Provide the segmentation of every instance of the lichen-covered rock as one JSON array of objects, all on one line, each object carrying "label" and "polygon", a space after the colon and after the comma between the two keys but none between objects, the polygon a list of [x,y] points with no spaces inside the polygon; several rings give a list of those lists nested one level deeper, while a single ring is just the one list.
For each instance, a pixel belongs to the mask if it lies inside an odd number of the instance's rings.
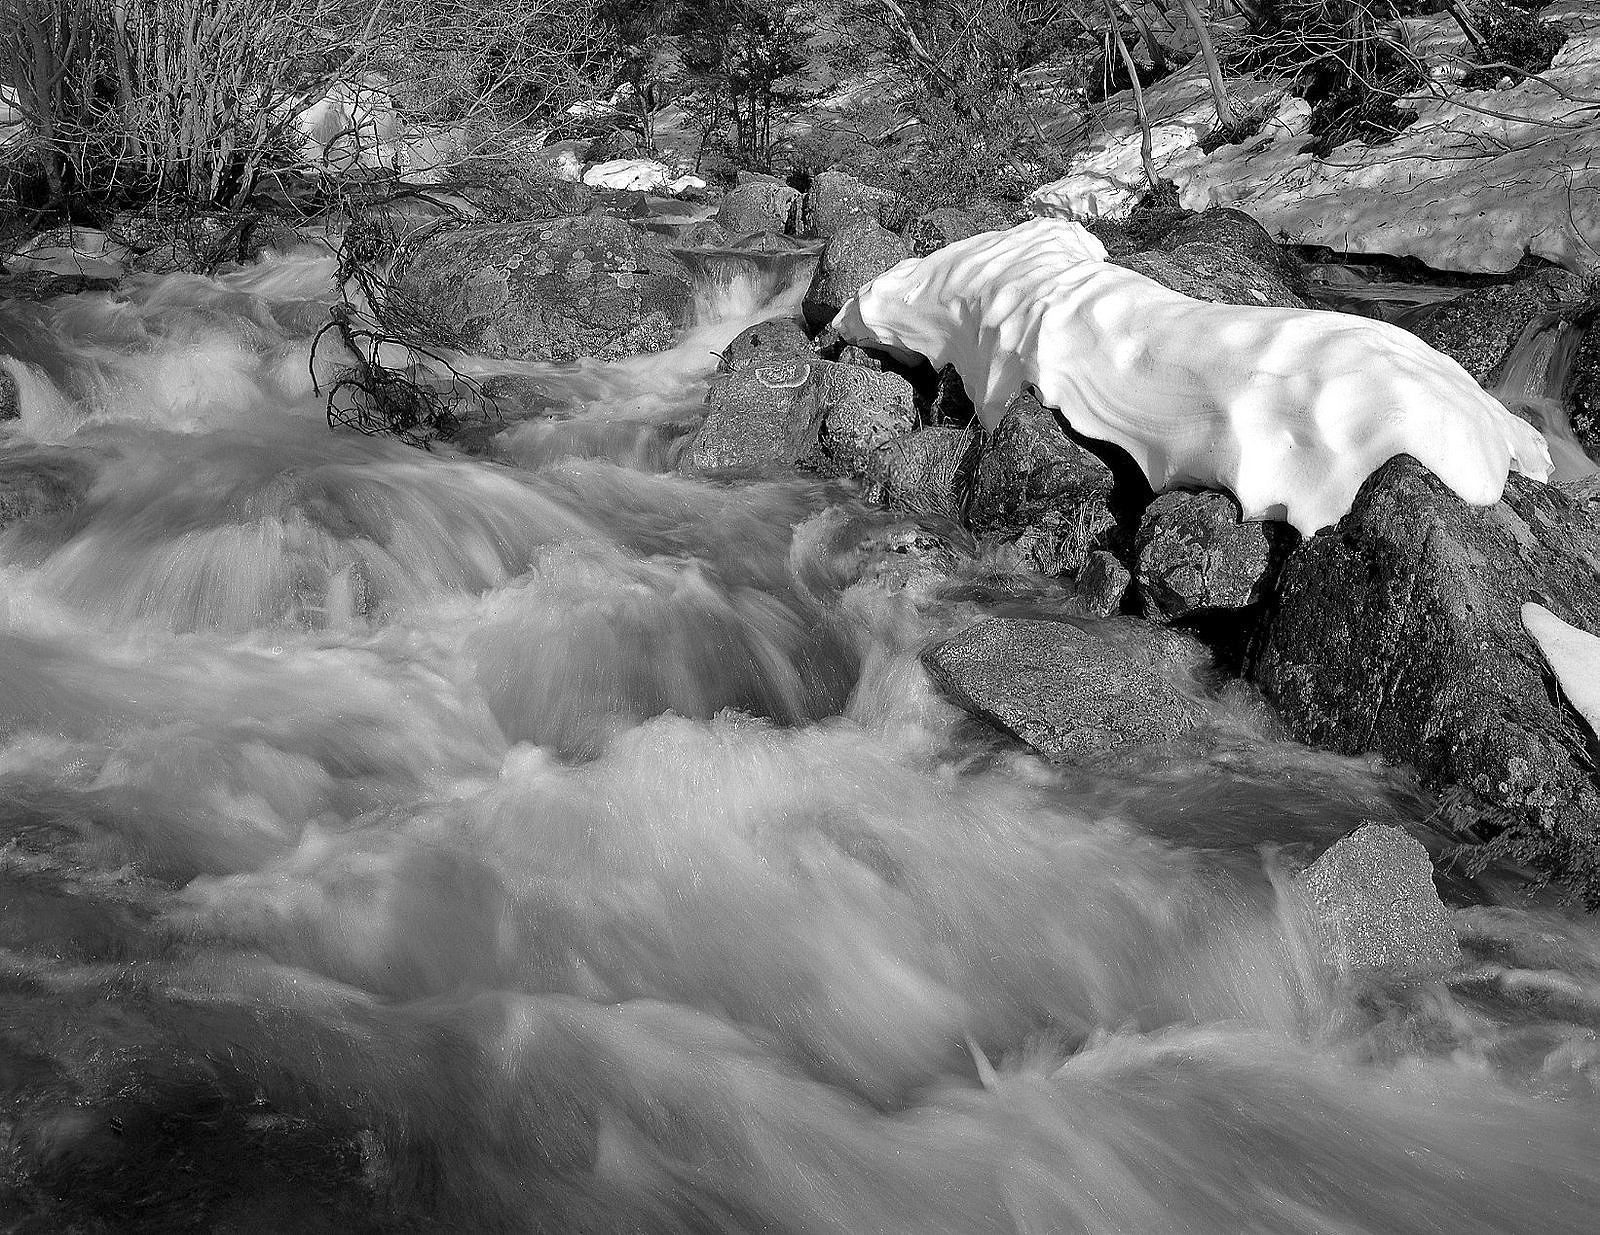
[{"label": "lichen-covered rock", "polygon": [[1043,756],[1058,762],[1084,764],[1132,747],[1163,742],[1180,736],[1204,720],[1204,709],[1174,686],[1166,671],[1170,650],[1163,642],[1123,638],[1115,645],[1070,624],[1042,620],[990,618],[924,650],[922,660],[936,684],[960,706],[1020,738]]},{"label": "lichen-covered rock", "polygon": [[830,238],[847,225],[864,220],[874,222],[894,232],[900,232],[915,215],[915,210],[903,197],[891,191],[870,186],[849,174],[837,171],[824,171],[814,177],[804,199],[803,217],[806,228],[815,235]]},{"label": "lichen-covered rock", "polygon": [[734,236],[760,232],[792,234],[798,229],[802,193],[790,186],[777,181],[759,181],[735,187],[723,199],[714,220]]},{"label": "lichen-covered rock", "polygon": [[1513,282],[1479,288],[1432,307],[1408,326],[1421,340],[1455,360],[1481,384],[1488,385],[1523,331],[1535,318],[1582,298],[1582,281],[1574,274],[1555,268],[1543,268]]},{"label": "lichen-covered rock", "polygon": [[839,311],[864,285],[906,258],[908,249],[900,238],[868,218],[849,223],[835,232],[827,243],[802,303],[802,314],[813,333],[823,330]]},{"label": "lichen-covered rock", "polygon": [[1244,608],[1263,599],[1269,588],[1278,546],[1283,540],[1283,525],[1255,521],[1241,522],[1235,501],[1217,492],[1176,492],[1158,496],[1144,513],[1136,541],[1137,578],[1152,615],[1174,620],[1201,611]]},{"label": "lichen-covered rock", "polygon": [[430,238],[406,255],[393,277],[397,299],[436,342],[490,357],[563,362],[587,356],[608,360],[670,347],[692,304],[692,289],[686,269],[654,240],[617,219],[593,214],[578,218],[465,227]]},{"label": "lichen-covered rock", "polygon": [[913,395],[909,384],[897,376],[816,359],[785,359],[773,364],[755,364],[724,373],[714,381],[708,395],[709,415],[690,445],[690,464],[698,470],[781,471],[800,466],[827,476],[860,476],[866,473],[876,452],[911,429],[914,422]]},{"label": "lichen-covered rock", "polygon": [[960,522],[978,452],[978,437],[972,430],[935,426],[918,429],[886,445],[877,455],[867,476],[866,499],[890,507],[915,513],[933,515]]},{"label": "lichen-covered rock", "polygon": [[740,332],[719,354],[718,372],[725,372],[746,368],[753,365],[815,358],[815,350],[801,320],[795,317],[769,319],[755,324]]},{"label": "lichen-covered rock", "polygon": [[1423,846],[1398,827],[1369,823],[1332,845],[1291,882],[1324,959],[1338,972],[1413,980],[1437,977],[1455,966],[1461,954],[1456,932],[1433,884],[1433,867]]},{"label": "lichen-covered rock", "polygon": [[987,544],[1013,544],[1028,563],[1045,575],[1073,574],[1081,569],[1092,551],[1110,544],[1116,537],[1117,522],[1111,508],[1113,476],[1106,464],[1068,438],[1053,415],[1029,393],[1015,400],[983,446],[968,514],[970,528]]},{"label": "lichen-covered rock", "polygon": [[1444,793],[1461,822],[1501,832],[1499,843],[1546,875],[1566,880],[1600,907],[1600,789],[1587,731],[1550,685],[1543,658],[1521,623],[1521,606],[1532,598],[1577,627],[1600,631],[1600,529],[1583,507],[1556,488],[1513,475],[1501,502],[1484,508],[1466,505],[1414,459],[1394,459],[1364,484],[1349,515],[1290,554],[1279,579],[1277,609],[1251,676],[1301,740],[1347,754],[1375,752],[1394,763],[1414,765],[1426,786]]}]

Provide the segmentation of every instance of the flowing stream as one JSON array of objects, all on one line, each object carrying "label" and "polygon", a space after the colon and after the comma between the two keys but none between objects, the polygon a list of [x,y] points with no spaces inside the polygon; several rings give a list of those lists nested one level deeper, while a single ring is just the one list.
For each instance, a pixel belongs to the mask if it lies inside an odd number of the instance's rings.
[{"label": "flowing stream", "polygon": [[1594,1232],[1600,1219],[1600,933],[1592,921],[1487,880],[1450,879],[1466,959],[1449,981],[1410,987],[1339,978],[1309,944],[1287,873],[1365,818],[1405,824],[1425,839],[1428,805],[1400,775],[1288,744],[1246,693],[1194,677],[1213,722],[1181,747],[1080,772],[1048,767],[936,697],[915,658],[924,642],[992,612],[1062,616],[1066,603],[1046,586],[1004,588],[974,566],[941,592],[888,590],[870,578],[873,550],[910,526],[823,482],[713,483],[675,472],[720,347],[744,325],[797,303],[752,275],[725,279],[677,350],[614,365],[508,366],[525,396],[479,456],[329,432],[308,374],[307,347],[330,302],[331,260],[306,251],[212,279],[176,275],[40,305],[0,304],[0,360],[21,388],[22,419],[3,430],[5,489],[42,494],[0,539],[0,1230],[20,1232],[909,1232],[1337,1233]]}]

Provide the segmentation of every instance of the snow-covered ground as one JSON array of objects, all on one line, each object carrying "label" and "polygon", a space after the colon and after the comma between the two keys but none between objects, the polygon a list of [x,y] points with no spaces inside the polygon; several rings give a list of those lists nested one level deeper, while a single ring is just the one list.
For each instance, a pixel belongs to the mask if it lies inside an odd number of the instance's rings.
[{"label": "snow-covered ground", "polygon": [[[1147,91],[1158,171],[1178,184],[1185,207],[1239,206],[1287,242],[1326,245],[1340,251],[1416,256],[1436,268],[1465,271],[1507,271],[1530,253],[1581,271],[1600,264],[1600,7],[1592,0],[1558,0],[1539,14],[1565,23],[1570,36],[1544,79],[1501,90],[1466,91],[1439,84],[1403,104],[1419,112],[1419,120],[1394,141],[1376,148],[1347,143],[1322,160],[1302,152],[1309,110],[1302,100],[1278,97],[1268,82],[1237,82],[1239,96],[1271,105],[1273,118],[1255,139],[1204,155],[1196,144],[1215,122],[1204,70],[1197,62]],[[1123,94],[1108,109],[1103,130],[1089,142],[1067,177],[1037,191],[1034,208],[1041,214],[1121,216],[1145,189],[1132,97]],[[1418,46],[1433,63],[1445,65],[1465,44],[1448,15],[1407,22]]]}]

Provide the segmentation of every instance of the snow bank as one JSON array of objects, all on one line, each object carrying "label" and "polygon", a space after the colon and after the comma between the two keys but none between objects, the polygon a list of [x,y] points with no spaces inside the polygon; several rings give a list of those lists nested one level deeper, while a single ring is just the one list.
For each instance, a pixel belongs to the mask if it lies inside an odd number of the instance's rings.
[{"label": "snow bank", "polygon": [[[1537,15],[1563,21],[1570,35],[1542,83],[1530,79],[1506,90],[1465,91],[1438,80],[1401,105],[1416,109],[1420,119],[1390,143],[1374,147],[1346,143],[1322,161],[1302,151],[1309,109],[1300,99],[1283,99],[1270,83],[1242,79],[1228,84],[1244,103],[1262,105],[1274,114],[1257,138],[1205,155],[1196,143],[1214,124],[1214,110],[1203,68],[1197,62],[1147,90],[1157,169],[1177,184],[1185,207],[1238,206],[1290,242],[1329,246],[1338,251],[1416,256],[1439,270],[1507,272],[1529,252],[1579,271],[1600,257],[1600,170],[1596,158],[1595,82],[1600,79],[1600,8],[1590,0],[1558,0]],[[1034,210],[1045,215],[1122,217],[1146,188],[1139,158],[1139,131],[1130,98],[1112,100],[1066,177],[1035,192]],[[1422,56],[1441,65],[1465,49],[1463,37],[1446,14],[1406,22]]]},{"label": "snow bank", "polygon": [[1538,603],[1526,603],[1521,611],[1523,625],[1540,649],[1568,699],[1584,718],[1595,735],[1600,737],[1600,638],[1566,622]]},{"label": "snow bank", "polygon": [[706,182],[700,178],[687,175],[675,177],[667,166],[654,160],[634,159],[618,159],[592,166],[583,174],[583,183],[592,187],[634,191],[663,192],[675,196],[689,189],[706,187]]},{"label": "snow bank", "polygon": [[1221,305],[1195,300],[1105,260],[1105,250],[1088,231],[1071,222],[1039,218],[1004,232],[988,232],[898,265],[862,288],[833,321],[845,339],[956,366],[986,428],[994,428],[1011,398],[1030,384],[1080,432],[1127,449],[1156,490],[1187,485],[1228,488],[1237,496],[1246,518],[1282,518],[1308,535],[1346,514],[1363,480],[1400,452],[1417,457],[1467,502],[1483,506],[1498,501],[1511,465],[1543,481],[1552,466],[1543,437],[1488,396],[1459,365],[1400,328],[1365,318],[1321,311]]},{"label": "snow bank", "polygon": [[378,73],[365,74],[359,82],[335,81],[319,99],[303,100],[293,122],[301,137],[300,157],[305,164],[322,171],[346,172],[356,168],[387,168],[416,183],[439,181],[448,166],[466,154],[469,142],[462,126],[432,126],[413,123],[394,106],[389,80]]}]

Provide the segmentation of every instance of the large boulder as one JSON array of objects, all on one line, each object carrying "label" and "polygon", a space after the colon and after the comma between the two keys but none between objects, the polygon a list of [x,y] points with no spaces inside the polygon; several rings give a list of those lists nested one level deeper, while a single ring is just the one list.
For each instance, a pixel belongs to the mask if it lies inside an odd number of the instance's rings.
[{"label": "large boulder", "polygon": [[1224,494],[1209,492],[1171,492],[1157,497],[1144,513],[1136,540],[1137,577],[1151,615],[1171,620],[1202,612],[1242,609],[1265,599],[1286,529],[1281,523],[1242,522],[1236,501]]},{"label": "large boulder", "polygon": [[827,476],[863,476],[870,470],[876,453],[911,430],[915,422],[912,388],[902,377],[821,360],[796,359],[748,366],[727,372],[715,379],[708,395],[709,413],[690,446],[690,463],[696,470],[779,472],[799,466]]},{"label": "large boulder", "polygon": [[905,227],[904,236],[913,256],[925,256],[949,244],[989,231],[1002,230],[1013,224],[1012,212],[1000,203],[980,199],[962,207],[938,207],[919,216]]},{"label": "large boulder", "polygon": [[763,232],[793,235],[798,229],[802,193],[780,181],[757,181],[734,188],[723,199],[714,220],[734,236]]},{"label": "large boulder", "polygon": [[985,443],[977,469],[968,516],[970,526],[984,543],[1012,545],[1029,565],[1046,575],[1076,574],[1094,550],[1107,547],[1117,539],[1117,521],[1112,510],[1113,474],[1104,462],[1071,440],[1051,413],[1030,393],[1015,399]]},{"label": "large boulder", "polygon": [[408,322],[446,345],[490,357],[562,362],[587,356],[607,360],[668,348],[689,312],[693,291],[686,269],[651,238],[618,219],[589,214],[579,218],[464,227],[429,238],[407,254],[394,273],[395,300]]},{"label": "large boulder", "polygon": [[809,328],[817,333],[828,326],[838,312],[865,284],[906,258],[908,254],[905,244],[900,238],[869,219],[861,219],[843,226],[828,241],[802,302],[802,312]]},{"label": "large boulder", "polygon": [[1430,308],[1408,327],[1431,346],[1458,361],[1480,384],[1489,385],[1523,331],[1536,317],[1556,311],[1583,297],[1582,279],[1558,268],[1541,268],[1516,281],[1476,289]]},{"label": "large boulder", "polygon": [[1406,980],[1429,979],[1451,970],[1461,958],[1461,951],[1451,919],[1434,886],[1432,865],[1424,847],[1398,827],[1368,823],[1333,844],[1291,882],[1323,959],[1337,972]]},{"label": "large boulder", "polygon": [[1067,623],[1028,619],[989,618],[925,649],[921,658],[937,686],[960,706],[1009,732],[1052,761],[1084,764],[1133,748],[1179,737],[1205,719],[1202,707],[1175,687],[1169,673],[1178,654],[1160,630],[1128,624],[1116,644]]},{"label": "large boulder", "polygon": [[824,238],[830,238],[847,225],[864,220],[874,222],[894,232],[900,232],[915,215],[915,210],[906,199],[891,191],[867,185],[849,174],[837,171],[825,171],[814,177],[804,199],[804,224],[809,231]]},{"label": "large boulder", "polygon": [[1413,764],[1427,786],[1442,793],[1459,826],[1498,834],[1497,846],[1544,874],[1571,882],[1592,906],[1600,906],[1600,790],[1592,747],[1581,721],[1552,687],[1539,651],[1521,623],[1521,605],[1532,599],[1584,630],[1600,630],[1600,528],[1580,504],[1558,489],[1512,474],[1501,503],[1480,509],[1463,503],[1427,469],[1408,456],[1398,456],[1369,478],[1340,524],[1311,538],[1287,558],[1278,587],[1279,601],[1251,675],[1301,740],[1347,754],[1376,752],[1395,764]]}]

